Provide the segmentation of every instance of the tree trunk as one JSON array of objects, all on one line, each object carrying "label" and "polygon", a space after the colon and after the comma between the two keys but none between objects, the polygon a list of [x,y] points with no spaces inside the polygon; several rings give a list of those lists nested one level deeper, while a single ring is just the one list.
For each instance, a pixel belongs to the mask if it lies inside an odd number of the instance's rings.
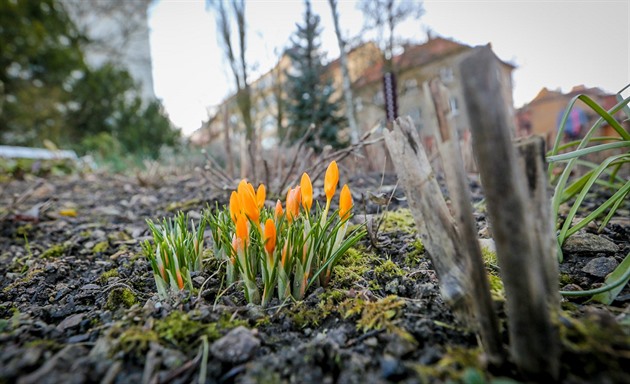
[{"label": "tree trunk", "polygon": [[331,8],[335,31],[340,51],[340,59],[342,78],[342,82],[345,105],[346,105],[345,114],[349,125],[351,144],[357,144],[359,137],[359,129],[355,117],[355,112],[353,99],[353,95],[351,87],[351,81],[348,68],[348,62],[346,52],[346,44],[342,36],[339,24],[339,16],[337,10],[337,0],[329,0],[329,4]]}]

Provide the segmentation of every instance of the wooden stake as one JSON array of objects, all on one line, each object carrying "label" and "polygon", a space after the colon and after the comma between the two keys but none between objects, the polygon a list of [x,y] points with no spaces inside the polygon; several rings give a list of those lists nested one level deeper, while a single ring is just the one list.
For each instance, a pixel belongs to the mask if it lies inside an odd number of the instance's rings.
[{"label": "wooden stake", "polygon": [[456,237],[455,225],[439,187],[436,178],[412,121],[408,116],[396,119],[392,126],[384,131],[385,141],[398,176],[399,182],[404,188],[409,206],[425,248],[428,252],[438,276],[442,297],[458,314],[465,314],[469,307],[468,300],[466,296],[469,290],[468,278],[464,272],[465,268],[457,258],[455,246],[453,241]]},{"label": "wooden stake", "polygon": [[551,322],[545,285],[546,278],[540,271],[538,252],[546,247],[539,245],[533,230],[536,223],[529,198],[525,175],[518,163],[511,138],[515,123],[506,108],[502,93],[498,60],[489,47],[476,48],[460,65],[465,103],[471,124],[473,147],[480,173],[497,249],[497,255],[506,292],[512,357],[521,371],[536,378],[557,378],[559,371],[559,352],[557,335]]},{"label": "wooden stake", "polygon": [[471,278],[471,302],[475,317],[478,322],[481,340],[490,362],[495,365],[501,365],[504,359],[503,349],[499,332],[498,318],[494,310],[486,271],[477,235],[477,230],[472,207],[468,181],[457,134],[447,118],[448,109],[445,101],[446,89],[438,79],[432,79],[429,84],[430,91],[437,117],[439,137],[438,149],[442,161],[451,203],[458,229],[457,233],[458,237],[453,239],[458,254],[467,262],[467,273]]}]

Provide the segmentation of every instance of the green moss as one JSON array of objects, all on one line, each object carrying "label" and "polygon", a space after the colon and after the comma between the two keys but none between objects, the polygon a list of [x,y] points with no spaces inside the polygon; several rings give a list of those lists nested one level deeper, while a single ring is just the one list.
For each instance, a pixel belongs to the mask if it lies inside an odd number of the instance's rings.
[{"label": "green moss", "polygon": [[419,264],[420,260],[424,257],[425,249],[421,239],[417,238],[411,244],[412,250],[406,253],[404,261],[407,266],[411,267],[415,267]]},{"label": "green moss", "polygon": [[233,319],[228,313],[224,314],[215,322],[205,323],[194,319],[195,313],[187,313],[179,311],[174,311],[165,318],[155,322],[154,329],[160,340],[167,342],[172,345],[186,350],[190,350],[197,347],[199,341],[201,336],[206,335],[209,341],[213,341],[219,339],[228,330],[240,326],[248,326],[247,320]]},{"label": "green moss", "polygon": [[137,300],[131,289],[124,287],[126,288],[116,288],[112,290],[109,294],[105,307],[109,310],[113,311],[121,307],[129,308],[135,304]]},{"label": "green moss", "polygon": [[399,266],[392,261],[393,260],[388,259],[388,260],[384,262],[380,265],[375,268],[374,272],[377,277],[386,278],[390,278],[398,276],[403,276],[404,272]]},{"label": "green moss", "polygon": [[158,342],[159,338],[155,331],[138,326],[132,326],[124,331],[116,338],[118,342],[114,351],[122,351],[135,357],[141,359],[145,357],[152,342]]},{"label": "green moss", "polygon": [[93,246],[92,251],[92,252],[96,254],[98,253],[102,253],[107,251],[109,247],[109,242],[107,241],[101,241]]},{"label": "green moss", "polygon": [[424,382],[433,382],[437,381],[442,382],[479,383],[485,383],[492,382],[489,377],[484,377],[484,369],[481,365],[482,358],[480,360],[481,351],[477,348],[466,348],[458,346],[447,346],[446,351],[442,357],[437,363],[430,365],[410,365]]},{"label": "green moss", "polygon": [[29,270],[27,274],[22,278],[17,280],[10,284],[6,286],[2,291],[6,293],[10,291],[14,288],[22,284],[30,282],[34,280],[39,273],[43,273],[44,271],[43,269],[39,268],[34,268],[30,270]]},{"label": "green moss", "polygon": [[107,235],[109,241],[126,241],[131,240],[131,238],[126,232],[122,231],[118,231]]},{"label": "green moss", "polygon": [[489,248],[487,247],[481,247],[481,249],[482,257],[486,266],[491,268],[495,270],[498,270],[498,265],[497,254]]},{"label": "green moss", "polygon": [[569,274],[567,274],[561,273],[559,279],[560,285],[563,286],[568,284],[572,284],[574,280],[573,279]]},{"label": "green moss", "polygon": [[15,232],[16,236],[22,238],[29,235],[32,232],[33,228],[32,224],[28,223],[27,224],[19,226],[16,230]]},{"label": "green moss", "polygon": [[41,258],[45,259],[49,259],[56,258],[61,256],[67,251],[69,247],[65,243],[63,244],[57,244],[52,246],[46,250],[41,254]]},{"label": "green moss", "polygon": [[415,343],[414,337],[404,329],[395,324],[394,319],[401,314],[405,304],[405,300],[395,295],[391,295],[373,302],[357,298],[349,299],[339,305],[340,310],[344,317],[347,318],[358,316],[356,324],[357,329],[367,332],[371,330],[378,330],[383,329],[390,333],[395,334],[408,341]]},{"label": "green moss", "polygon": [[362,251],[357,248],[350,248],[334,268],[332,281],[334,286],[350,288],[356,281],[364,279],[364,275],[371,269],[370,262],[376,260],[376,255]]},{"label": "green moss", "polygon": [[193,208],[198,206],[202,203],[201,199],[197,198],[179,202],[174,202],[169,204],[166,208],[166,210],[170,212],[179,211],[187,211]]},{"label": "green moss", "polygon": [[41,348],[47,351],[55,352],[62,349],[63,345],[53,340],[49,339],[35,339],[37,340],[32,340],[23,345],[27,348]]},{"label": "green moss", "polygon": [[402,208],[395,211],[391,211],[383,213],[383,220],[380,229],[384,232],[396,232],[401,231],[407,233],[416,233],[415,221],[409,209]]},{"label": "green moss", "polygon": [[119,275],[118,270],[114,268],[115,269],[112,269],[102,273],[99,279],[99,281],[103,284],[107,283],[107,281],[111,278],[120,276]]}]

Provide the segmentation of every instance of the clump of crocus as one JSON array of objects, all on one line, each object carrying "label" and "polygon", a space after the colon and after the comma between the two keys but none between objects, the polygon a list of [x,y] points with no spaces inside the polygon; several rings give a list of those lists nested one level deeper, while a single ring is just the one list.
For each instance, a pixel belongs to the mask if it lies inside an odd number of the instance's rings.
[{"label": "clump of crocus", "polygon": [[[329,216],[331,202],[334,197],[339,179],[338,165],[333,160],[326,172],[324,186],[326,204],[323,209],[317,204],[313,207],[313,188],[309,174],[303,173],[300,184],[288,189],[284,206],[279,199],[273,208],[265,208],[266,188],[261,184],[256,191],[252,185],[243,179],[231,194],[229,207],[206,212],[206,216],[213,236],[215,253],[227,263],[228,280],[233,283],[238,277],[242,281],[246,298],[251,303],[266,305],[276,291],[280,301],[292,297],[300,301],[312,285],[328,285],[332,269],[341,256],[365,234],[364,228],[359,227],[346,236],[347,227],[353,204],[349,187],[344,184],[339,199],[339,210]],[[262,297],[258,284],[259,280],[262,284]]]},{"label": "clump of crocus", "polygon": [[206,225],[205,220],[201,220],[197,225],[190,219],[191,229],[188,228],[189,216],[180,212],[174,219],[164,218],[161,224],[156,224],[150,220],[146,220],[153,236],[153,243],[146,239],[142,246],[152,268],[159,296],[164,299],[168,297],[169,292],[181,291],[186,287],[191,290],[192,284],[190,273],[201,269],[201,264],[204,240],[203,236]]}]

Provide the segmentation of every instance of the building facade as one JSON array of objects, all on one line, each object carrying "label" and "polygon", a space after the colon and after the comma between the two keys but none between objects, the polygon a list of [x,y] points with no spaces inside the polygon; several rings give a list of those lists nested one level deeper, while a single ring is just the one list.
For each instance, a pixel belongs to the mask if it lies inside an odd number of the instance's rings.
[{"label": "building facade", "polygon": [[139,85],[142,99],[146,103],[156,100],[153,83],[151,53],[149,36],[148,11],[153,0],[135,0],[131,1],[109,0],[62,0],[63,5],[71,18],[82,33],[91,40],[84,53],[87,64],[95,69],[109,62],[118,65],[129,72],[134,81]]},{"label": "building facade", "polygon": [[[426,83],[433,78],[439,77],[448,90],[450,113],[449,117],[456,128],[463,143],[464,158],[470,165],[469,169],[474,170],[470,146],[470,122],[466,112],[459,64],[473,51],[472,47],[447,39],[439,37],[428,40],[424,44],[404,46],[403,52],[393,58],[393,65],[396,72],[398,112],[400,116],[409,115],[413,120],[428,152],[435,150],[437,122],[430,97],[424,89]],[[357,123],[361,134],[374,129],[376,135],[380,135],[385,124],[383,85],[383,55],[374,43],[368,42],[348,51],[348,64],[353,93]],[[285,73],[292,67],[288,57],[284,56],[276,67],[252,83],[253,113],[261,148],[273,148],[287,129],[282,107],[286,100],[282,85],[286,80]],[[211,140],[221,140],[227,131],[238,142],[241,130],[234,97],[230,97],[216,108],[216,112],[197,134]],[[507,109],[514,115],[511,74],[515,67],[498,59],[502,90]],[[334,90],[333,96],[342,101],[342,81],[340,64],[338,58],[326,66],[326,79],[332,79]],[[381,169],[386,157],[384,145],[374,145],[367,148],[369,167],[373,169]],[[220,118],[221,114],[227,114],[227,118]]]}]

